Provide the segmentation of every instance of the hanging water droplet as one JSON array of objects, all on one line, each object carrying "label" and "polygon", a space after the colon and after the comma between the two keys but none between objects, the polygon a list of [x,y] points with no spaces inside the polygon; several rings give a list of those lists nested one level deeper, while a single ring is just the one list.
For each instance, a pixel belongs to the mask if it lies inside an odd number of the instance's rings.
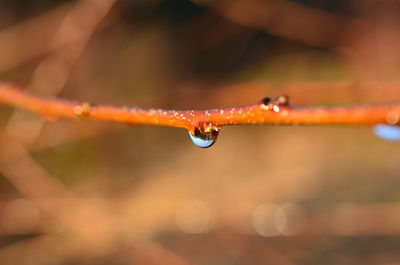
[{"label": "hanging water droplet", "polygon": [[386,140],[391,141],[400,141],[400,126],[396,126],[383,124],[378,124],[373,127],[373,131],[375,135]]},{"label": "hanging water droplet", "polygon": [[206,128],[208,129],[207,131],[203,130],[198,129],[200,128],[196,128],[195,127],[193,135],[189,130],[189,134],[192,141],[196,146],[203,148],[207,148],[213,145],[217,139],[219,133],[219,129],[217,128]]}]

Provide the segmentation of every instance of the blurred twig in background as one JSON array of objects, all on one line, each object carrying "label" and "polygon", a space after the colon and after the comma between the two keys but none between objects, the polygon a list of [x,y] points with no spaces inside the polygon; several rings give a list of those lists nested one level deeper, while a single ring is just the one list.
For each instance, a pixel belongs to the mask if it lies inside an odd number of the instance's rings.
[{"label": "blurred twig in background", "polygon": [[214,3],[212,1],[210,7],[222,16],[244,25],[261,30],[282,37],[297,40],[313,46],[334,48],[344,45],[349,45],[348,41],[352,39],[353,36],[356,32],[358,37],[364,32],[370,30],[370,25],[364,20],[351,18],[341,15],[335,14],[292,1],[270,0],[271,1],[255,0],[244,1],[236,0],[227,0]]},{"label": "blurred twig in background", "polygon": [[[59,93],[66,83],[76,62],[81,55],[90,37],[93,33],[100,22],[108,12],[115,2],[114,0],[95,1],[89,0],[82,0],[73,4],[63,18],[53,36],[44,47],[48,47],[48,50],[53,51],[51,55],[38,64],[32,78],[32,80],[28,87],[29,90],[36,91],[43,94],[52,95]],[[26,145],[30,145],[36,138],[40,132],[43,122],[41,119],[32,119],[28,122],[23,121],[26,114],[16,111],[10,119],[7,128],[8,133],[24,141]],[[31,133],[28,135],[25,134],[21,135],[21,128],[29,125]],[[55,23],[49,19],[46,23]],[[30,36],[35,38],[36,36]]]}]

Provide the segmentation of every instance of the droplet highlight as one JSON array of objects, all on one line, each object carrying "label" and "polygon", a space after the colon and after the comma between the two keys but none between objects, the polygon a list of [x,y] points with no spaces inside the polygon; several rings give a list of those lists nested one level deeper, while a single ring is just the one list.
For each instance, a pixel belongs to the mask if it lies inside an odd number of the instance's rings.
[{"label": "droplet highlight", "polygon": [[388,141],[400,141],[400,126],[389,125],[383,124],[378,124],[373,127],[373,133],[377,136]]},{"label": "droplet highlight", "polygon": [[81,117],[85,116],[89,116],[91,111],[91,105],[88,103],[86,102],[75,106],[74,108],[74,112],[77,116],[81,116]]},{"label": "droplet highlight", "polygon": [[289,97],[287,96],[279,96],[278,98],[272,99],[268,97],[264,98],[261,103],[260,107],[264,110],[272,110],[275,112],[280,112],[282,106],[288,107],[289,105]]},{"label": "droplet highlight", "polygon": [[204,130],[198,129],[200,128],[195,128],[193,133],[189,131],[190,132],[188,132],[193,143],[197,146],[202,148],[206,148],[210,147],[214,144],[217,139],[219,133],[219,129],[217,128],[207,128]]}]

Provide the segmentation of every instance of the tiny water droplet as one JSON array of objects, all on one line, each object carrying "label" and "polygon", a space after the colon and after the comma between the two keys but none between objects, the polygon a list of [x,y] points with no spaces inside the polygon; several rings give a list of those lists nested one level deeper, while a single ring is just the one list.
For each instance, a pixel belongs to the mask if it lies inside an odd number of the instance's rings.
[{"label": "tiny water droplet", "polygon": [[91,111],[91,105],[88,103],[86,102],[75,106],[74,109],[74,113],[78,116],[89,116]]},{"label": "tiny water droplet", "polygon": [[276,100],[278,103],[278,105],[289,105],[289,97],[285,95],[281,95],[283,96],[279,96]]},{"label": "tiny water droplet", "polygon": [[210,147],[214,144],[217,139],[219,133],[219,129],[215,128],[209,131],[210,132],[206,132],[203,130],[198,129],[200,128],[196,128],[195,127],[193,135],[189,130],[189,134],[192,141],[195,145],[202,148],[206,148]]},{"label": "tiny water droplet", "polygon": [[270,103],[271,103],[272,99],[270,97],[266,97],[262,99],[262,104],[267,105]]},{"label": "tiny water droplet", "polygon": [[383,139],[390,141],[400,141],[400,126],[396,126],[383,124],[378,124],[373,127],[373,131],[375,135]]}]

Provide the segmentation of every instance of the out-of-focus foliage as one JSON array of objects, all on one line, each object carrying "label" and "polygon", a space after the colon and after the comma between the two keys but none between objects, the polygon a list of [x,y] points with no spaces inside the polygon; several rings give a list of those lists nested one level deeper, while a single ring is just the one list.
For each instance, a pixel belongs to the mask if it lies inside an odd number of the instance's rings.
[{"label": "out-of-focus foliage", "polygon": [[[400,157],[399,144],[378,139],[369,127],[280,127],[268,126],[224,127],[216,144],[205,151],[192,145],[186,132],[178,129],[78,121],[54,120],[1,106],[0,179],[0,264],[343,264],[395,264],[400,262],[399,183]],[[399,18],[400,4],[395,1],[278,1],[273,0],[225,1],[154,0],[118,1],[108,10],[109,0],[47,1],[4,1],[0,2],[0,76],[2,80],[25,83],[34,93],[100,103],[133,105],[179,109],[220,107],[256,103],[264,97],[288,94],[295,105],[348,103],[399,100]]]}]

